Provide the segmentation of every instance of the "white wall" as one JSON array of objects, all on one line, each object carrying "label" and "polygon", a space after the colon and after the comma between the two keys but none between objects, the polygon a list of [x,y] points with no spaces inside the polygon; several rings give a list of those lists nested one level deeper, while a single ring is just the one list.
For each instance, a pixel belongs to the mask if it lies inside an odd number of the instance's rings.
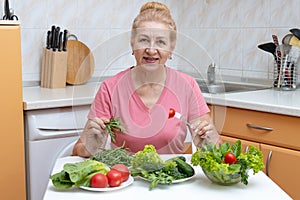
[{"label": "white wall", "polygon": [[[169,7],[177,23],[179,39],[178,44],[172,60],[168,64],[172,67],[187,71],[194,71],[193,67],[205,71],[209,63],[213,61],[217,63],[222,74],[243,77],[254,77],[272,79],[273,73],[273,57],[257,48],[258,44],[272,41],[272,34],[278,35],[280,42],[290,29],[299,27],[300,17],[299,9],[300,5],[300,0],[168,0],[163,0]],[[103,75],[103,71],[109,74],[113,74],[134,64],[128,40],[131,24],[134,18],[138,13],[140,6],[146,2],[145,0],[21,0],[10,0],[10,4],[20,18],[22,31],[23,81],[40,81],[41,55],[42,49],[45,45],[46,32],[53,25],[57,25],[64,29],[68,29],[72,33],[78,36],[79,40],[83,42],[92,49],[95,55],[96,63],[94,76]]]}]

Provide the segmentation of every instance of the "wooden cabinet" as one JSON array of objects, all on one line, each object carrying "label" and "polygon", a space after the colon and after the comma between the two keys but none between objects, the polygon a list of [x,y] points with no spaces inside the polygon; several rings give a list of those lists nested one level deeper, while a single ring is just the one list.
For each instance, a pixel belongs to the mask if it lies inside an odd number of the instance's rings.
[{"label": "wooden cabinet", "polygon": [[227,107],[227,108],[220,106],[213,106],[214,122],[218,131],[221,133],[223,141],[233,142],[237,139],[241,139],[244,148],[248,145],[254,145],[260,148],[263,153],[265,165],[266,167],[264,171],[267,175],[294,199],[300,199],[300,192],[298,188],[298,182],[300,179],[300,174],[298,171],[300,168],[300,135],[298,130],[300,129],[300,117],[295,117],[275,114],[242,109]]},{"label": "wooden cabinet", "polygon": [[19,200],[26,199],[25,168],[24,143],[23,111],[22,101],[22,70],[21,59],[20,26],[11,24],[2,25],[0,20],[0,64],[1,62],[0,85],[1,101],[0,108],[1,112],[0,129],[1,138],[0,141],[0,155],[1,161],[0,170],[1,174],[0,177],[1,199],[17,199]]},{"label": "wooden cabinet", "polygon": [[285,148],[278,147],[270,145],[261,144],[261,149],[264,156],[264,160],[266,164],[265,173],[275,182],[290,195],[294,199],[300,199],[300,194],[299,185],[300,175],[299,171],[300,167],[300,151],[292,150]]}]

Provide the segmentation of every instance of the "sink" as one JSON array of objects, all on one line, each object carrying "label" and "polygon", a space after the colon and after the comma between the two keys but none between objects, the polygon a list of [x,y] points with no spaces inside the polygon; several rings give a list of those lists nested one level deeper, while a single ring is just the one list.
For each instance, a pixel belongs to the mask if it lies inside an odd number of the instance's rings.
[{"label": "sink", "polygon": [[203,93],[210,93],[214,94],[221,93],[238,92],[253,91],[258,90],[271,88],[271,86],[254,84],[235,83],[229,82],[220,83],[212,84],[208,85],[204,80],[196,80],[200,88]]}]

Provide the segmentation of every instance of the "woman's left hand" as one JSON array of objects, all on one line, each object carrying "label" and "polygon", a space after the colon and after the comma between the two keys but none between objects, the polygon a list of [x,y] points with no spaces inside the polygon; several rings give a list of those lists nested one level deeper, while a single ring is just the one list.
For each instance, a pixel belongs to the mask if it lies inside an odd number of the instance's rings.
[{"label": "woman's left hand", "polygon": [[205,115],[191,121],[190,124],[189,128],[192,135],[193,141],[194,142],[196,146],[200,146],[204,143],[202,142],[211,142],[217,145],[221,144],[221,140],[220,136],[212,122],[211,118],[210,118],[209,114],[205,114]]},{"label": "woman's left hand", "polygon": [[213,125],[207,121],[206,120],[204,121],[198,120],[198,121],[192,124],[190,128],[191,128],[192,132],[197,135],[201,137],[200,138],[204,139],[208,137],[212,134],[213,134],[214,129],[215,130]]}]

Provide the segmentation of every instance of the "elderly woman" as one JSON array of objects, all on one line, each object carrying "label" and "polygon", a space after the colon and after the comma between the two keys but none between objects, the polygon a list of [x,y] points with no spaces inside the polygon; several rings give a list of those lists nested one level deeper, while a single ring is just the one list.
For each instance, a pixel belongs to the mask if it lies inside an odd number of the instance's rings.
[{"label": "elderly woman", "polygon": [[[171,16],[169,9],[163,4],[156,2],[149,2],[144,5],[135,19],[132,26],[131,41],[132,51],[136,61],[136,65],[129,68],[104,81],[101,85],[92,104],[88,119],[83,132],[80,138],[75,145],[73,151],[73,155],[88,157],[104,148],[108,135],[105,127],[111,118],[119,118],[125,126],[125,130],[121,133],[115,133],[115,140],[111,144],[112,148],[123,146],[133,153],[143,149],[146,144],[150,144],[154,145],[158,153],[172,154],[175,153],[183,153],[184,149],[184,142],[188,133],[187,128],[192,135],[193,141],[196,146],[201,146],[205,140],[216,143],[220,143],[220,137],[212,123],[209,113],[209,109],[196,82],[193,77],[165,66],[167,60],[171,58],[176,42],[176,25]],[[188,121],[188,124],[177,118],[169,118],[170,107],[180,114]]]}]

